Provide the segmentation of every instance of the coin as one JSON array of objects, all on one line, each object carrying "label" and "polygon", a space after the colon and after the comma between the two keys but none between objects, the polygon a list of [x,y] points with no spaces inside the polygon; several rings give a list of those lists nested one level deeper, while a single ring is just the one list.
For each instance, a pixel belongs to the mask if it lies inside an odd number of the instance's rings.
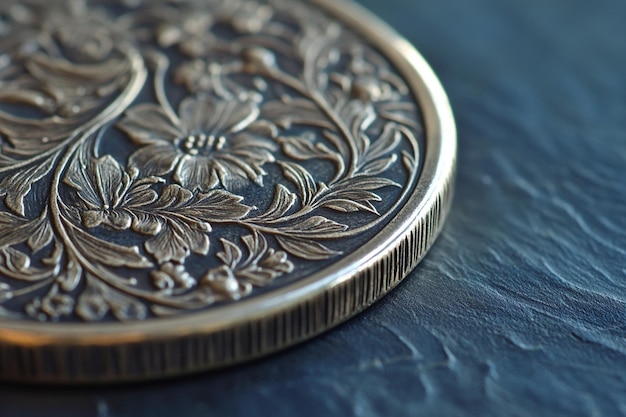
[{"label": "coin", "polygon": [[0,379],[64,383],[129,381],[178,375],[221,367],[258,357],[308,339],[348,319],[387,293],[417,265],[438,235],[451,203],[457,137],[446,95],[426,62],[404,39],[356,4],[333,0],[160,0],[72,1],[28,0],[0,5],[0,71]]}]

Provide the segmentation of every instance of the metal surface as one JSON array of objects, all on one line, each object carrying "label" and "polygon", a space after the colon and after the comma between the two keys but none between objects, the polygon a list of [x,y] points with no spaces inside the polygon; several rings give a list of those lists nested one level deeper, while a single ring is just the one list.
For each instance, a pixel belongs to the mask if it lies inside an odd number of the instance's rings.
[{"label": "metal surface", "polygon": [[290,1],[191,1],[133,2],[30,1],[0,6],[2,59],[0,70],[0,193],[5,197],[0,218],[1,287],[0,378],[44,382],[113,381],[168,376],[219,367],[272,352],[313,336],[349,318],[389,291],[419,262],[436,237],[449,208],[456,153],[454,124],[446,98],[430,68],[407,42],[356,6],[322,0],[309,4]]}]

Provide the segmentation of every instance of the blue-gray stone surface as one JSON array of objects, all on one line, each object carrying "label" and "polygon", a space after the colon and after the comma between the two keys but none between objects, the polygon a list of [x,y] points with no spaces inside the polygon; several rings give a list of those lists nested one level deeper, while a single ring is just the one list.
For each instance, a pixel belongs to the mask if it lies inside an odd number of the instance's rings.
[{"label": "blue-gray stone surface", "polygon": [[447,227],[427,258],[403,284],[375,306],[348,323],[312,341],[260,361],[211,374],[152,384],[103,388],[38,388],[0,385],[0,416],[201,417],[225,415],[286,417],[327,416],[626,416],[626,25],[626,3],[622,0],[436,0],[361,0],[364,5],[373,10],[416,45],[438,73],[449,94],[457,118],[460,146],[457,194]]}]

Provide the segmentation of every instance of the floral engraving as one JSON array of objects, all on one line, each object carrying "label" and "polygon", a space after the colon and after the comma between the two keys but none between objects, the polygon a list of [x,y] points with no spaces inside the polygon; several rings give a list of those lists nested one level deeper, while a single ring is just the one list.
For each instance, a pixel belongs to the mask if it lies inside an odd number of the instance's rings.
[{"label": "floral engraving", "polygon": [[406,84],[387,60],[353,33],[305,2],[286,0],[172,0],[144,1],[29,0],[0,6],[0,94],[0,318],[61,321],[139,320],[201,310],[218,303],[232,302],[254,294],[256,289],[299,278],[301,271],[324,265],[357,248],[350,238],[376,231],[409,195],[419,173],[421,126],[418,109]]}]

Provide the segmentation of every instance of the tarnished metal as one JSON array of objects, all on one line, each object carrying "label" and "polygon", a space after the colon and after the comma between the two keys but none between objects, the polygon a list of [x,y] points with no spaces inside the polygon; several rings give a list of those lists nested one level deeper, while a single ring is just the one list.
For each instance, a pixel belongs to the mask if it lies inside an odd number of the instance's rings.
[{"label": "tarnished metal", "polygon": [[405,41],[356,6],[334,1],[253,0],[104,1],[30,0],[0,5],[0,196],[0,378],[40,381],[113,381],[165,376],[223,366],[280,349],[325,330],[363,309],[398,283],[421,259],[437,234],[448,209],[456,148],[453,120],[444,93],[426,63]]}]

